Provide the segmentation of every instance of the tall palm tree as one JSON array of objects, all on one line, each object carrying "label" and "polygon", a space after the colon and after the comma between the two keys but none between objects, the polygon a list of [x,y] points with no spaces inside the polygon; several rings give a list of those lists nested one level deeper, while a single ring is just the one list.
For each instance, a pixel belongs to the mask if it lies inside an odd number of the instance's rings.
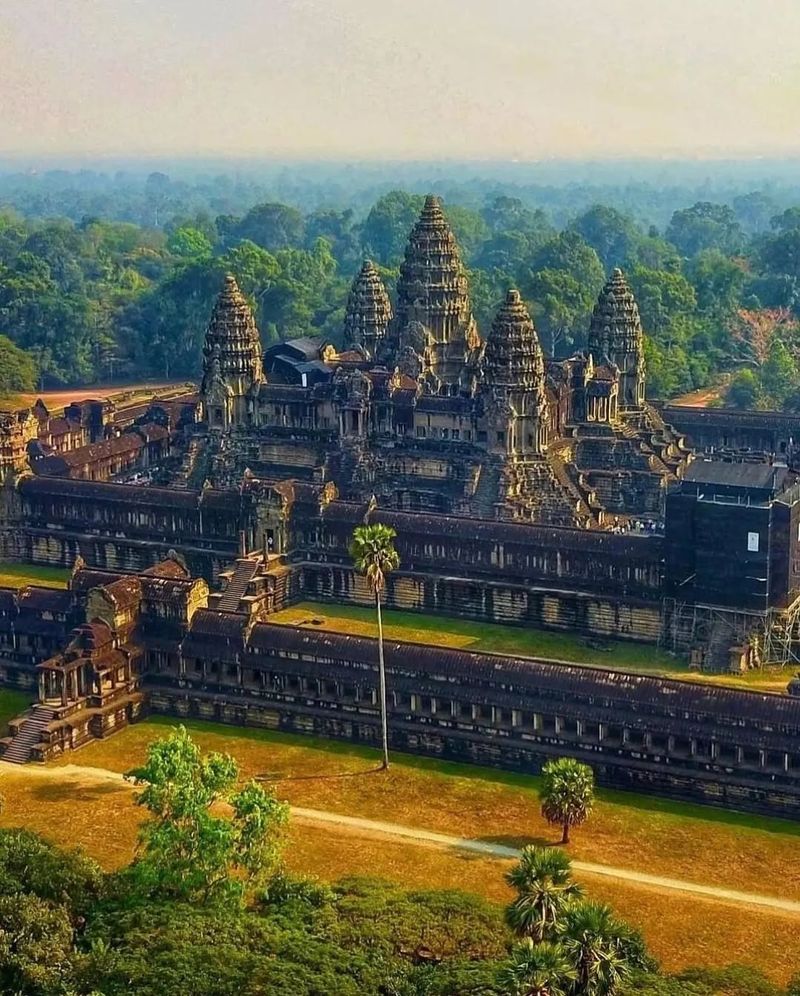
[{"label": "tall palm tree", "polygon": [[350,552],[357,570],[364,574],[375,598],[378,630],[379,673],[379,690],[382,736],[382,768],[387,769],[389,765],[387,704],[381,607],[381,599],[386,583],[386,575],[399,566],[399,556],[393,545],[396,534],[394,528],[381,524],[365,524],[354,529]]},{"label": "tall palm tree", "polygon": [[570,860],[563,850],[533,846],[523,848],[519,863],[504,876],[509,885],[516,890],[517,896],[506,910],[506,918],[509,925],[516,933],[541,941],[552,938],[560,927],[567,906],[581,896],[581,889],[572,877]]},{"label": "tall palm tree", "polygon": [[512,948],[508,962],[499,974],[498,980],[503,992],[509,996],[568,996],[573,990],[573,986],[577,976],[570,955],[561,944],[546,942],[536,943],[529,937]]},{"label": "tall palm tree", "polygon": [[571,956],[577,969],[575,993],[584,996],[613,996],[628,976],[630,968],[625,952],[630,932],[626,925],[616,919],[611,908],[601,903],[587,902],[576,902],[566,910],[560,940]]}]

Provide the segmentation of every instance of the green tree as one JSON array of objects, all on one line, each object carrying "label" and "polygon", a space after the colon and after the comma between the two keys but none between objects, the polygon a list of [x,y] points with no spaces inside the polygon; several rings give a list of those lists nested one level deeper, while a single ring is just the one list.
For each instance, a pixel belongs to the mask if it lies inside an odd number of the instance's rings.
[{"label": "green tree", "polygon": [[171,234],[167,242],[167,249],[173,255],[185,259],[191,259],[204,258],[210,256],[212,251],[212,242],[204,232],[192,227],[186,226],[177,229]]},{"label": "green tree", "polygon": [[384,265],[396,265],[401,258],[410,232],[423,207],[424,197],[399,190],[393,190],[382,196],[370,210],[361,228],[362,254]]},{"label": "green tree", "polygon": [[299,248],[303,242],[305,230],[305,221],[301,212],[295,208],[281,203],[270,202],[254,206],[233,228],[229,236],[237,240],[248,240],[271,252],[291,248]]},{"label": "green tree", "polygon": [[733,378],[726,392],[726,397],[729,403],[738,408],[747,409],[752,409],[756,407],[761,393],[759,381],[753,369],[745,368],[737,372]]},{"label": "green tree", "polygon": [[382,595],[385,589],[387,574],[399,567],[399,556],[394,546],[396,532],[393,528],[380,523],[360,525],[354,530],[350,551],[356,570],[364,574],[375,599],[378,631],[379,673],[379,691],[382,737],[382,768],[387,769],[389,765],[388,742],[388,725],[381,603]]},{"label": "green tree", "polygon": [[761,381],[764,391],[771,403],[776,409],[780,409],[788,397],[798,384],[798,374],[796,364],[791,354],[785,345],[778,339],[774,339],[770,347],[768,356],[761,369]]},{"label": "green tree", "polygon": [[741,261],[733,260],[718,250],[708,250],[698,254],[687,268],[687,275],[696,290],[699,311],[719,323],[727,323],[740,305],[742,292],[747,276],[744,266]]},{"label": "green tree", "polygon": [[614,996],[630,973],[631,967],[623,953],[629,932],[628,928],[614,917],[612,910],[607,905],[591,902],[579,902],[570,906],[565,914],[563,931],[560,940],[571,955],[577,970],[576,992],[584,996]]},{"label": "green tree", "polygon": [[16,828],[0,830],[0,895],[30,894],[53,904],[64,904],[80,914],[101,895],[102,879],[99,867],[79,851],[69,851],[57,847],[31,831]]},{"label": "green tree", "polygon": [[[236,791],[239,769],[232,756],[216,753],[203,754],[183,726],[149,746],[146,764],[127,773],[126,778],[144,787],[136,796],[136,802],[151,813],[140,832],[140,853],[129,871],[133,886],[147,895],[161,895],[196,901],[243,896],[245,889],[262,884],[278,867],[289,808],[255,781]],[[219,815],[215,807],[226,801],[232,809],[232,816]]]},{"label": "green tree", "polygon": [[533,846],[523,848],[519,863],[505,875],[507,883],[516,891],[517,896],[507,908],[506,915],[509,926],[518,934],[528,936],[537,941],[552,939],[558,932],[565,910],[569,904],[581,895],[580,887],[573,881],[570,860],[563,850]]},{"label": "green tree", "polygon": [[529,937],[513,947],[508,961],[499,974],[499,982],[505,996],[569,996],[573,991],[577,975],[570,952],[561,944],[548,942],[535,943]]},{"label": "green tree", "polygon": [[70,980],[73,930],[67,908],[47,901],[33,894],[20,894],[0,896],[0,989],[3,993],[42,996],[64,992],[62,986]]},{"label": "green tree", "polygon": [[596,252],[606,272],[618,266],[627,265],[635,256],[641,233],[633,220],[612,207],[597,204],[576,218],[570,225],[570,229],[578,233]]},{"label": "green tree", "polygon": [[677,247],[682,256],[690,259],[705,250],[715,250],[727,255],[732,255],[741,251],[745,240],[741,229],[731,208],[727,205],[704,201],[696,203],[691,207],[674,212],[666,233],[666,238]]},{"label": "green tree", "polygon": [[570,758],[561,758],[545,764],[542,770],[542,786],[540,792],[542,814],[549,823],[562,826],[562,844],[569,843],[570,828],[584,824],[592,811],[594,799],[594,778],[592,770],[589,766]]},{"label": "green tree", "polygon": [[37,365],[33,356],[18,347],[6,336],[0,335],[0,393],[7,391],[31,391],[35,389],[37,378]]}]

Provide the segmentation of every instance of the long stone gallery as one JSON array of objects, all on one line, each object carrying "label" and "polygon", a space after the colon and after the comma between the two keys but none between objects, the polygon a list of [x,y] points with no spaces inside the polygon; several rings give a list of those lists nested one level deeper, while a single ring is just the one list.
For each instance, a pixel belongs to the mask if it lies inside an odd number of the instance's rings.
[{"label": "long stone gallery", "polygon": [[[620,269],[613,270],[593,310],[586,351],[565,360],[546,360],[528,311],[516,289],[509,290],[484,338],[472,315],[467,277],[441,204],[429,196],[408,241],[393,304],[375,265],[365,261],[348,297],[340,345],[307,337],[263,349],[252,313],[233,276],[226,277],[206,332],[201,385],[140,400],[76,402],[57,415],[42,405],[0,414],[0,560],[70,568],[68,588],[0,589],[0,684],[26,690],[37,700],[11,726],[0,746],[6,761],[38,761],[112,733],[147,710],[378,743],[379,727],[374,640],[274,623],[273,613],[299,600],[368,603],[370,595],[347,550],[355,526],[382,522],[395,528],[401,568],[388,577],[388,607],[662,646],[704,672],[740,671],[794,662],[800,604],[800,497],[794,451],[800,418],[763,412],[699,411],[647,403],[642,324],[633,295]],[[395,642],[387,645],[391,742],[400,749],[532,771],[553,755],[589,759],[603,783],[764,812],[800,813],[800,682],[782,696],[536,659]]]}]

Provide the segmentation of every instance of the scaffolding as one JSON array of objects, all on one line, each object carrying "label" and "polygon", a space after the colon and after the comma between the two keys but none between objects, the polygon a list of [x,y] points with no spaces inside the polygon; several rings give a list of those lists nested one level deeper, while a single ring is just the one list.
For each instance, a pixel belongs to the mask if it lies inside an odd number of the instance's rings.
[{"label": "scaffolding", "polygon": [[789,606],[758,611],[687,602],[672,598],[664,598],[662,604],[662,632],[661,645],[675,653],[685,653],[693,649],[701,649],[703,653],[701,669],[711,671],[730,671],[730,657],[732,648],[750,648],[753,666],[778,668],[800,663],[800,595]]}]

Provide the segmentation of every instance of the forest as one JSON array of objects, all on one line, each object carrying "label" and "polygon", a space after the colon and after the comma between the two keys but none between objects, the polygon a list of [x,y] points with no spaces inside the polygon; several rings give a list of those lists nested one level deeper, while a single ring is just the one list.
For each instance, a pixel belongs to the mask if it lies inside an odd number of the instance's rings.
[{"label": "forest", "polygon": [[0,172],[0,392],[151,378],[192,378],[198,375],[204,329],[224,271],[233,271],[254,306],[264,344],[314,333],[338,341],[350,279],[367,256],[379,264],[391,293],[409,230],[429,189],[441,195],[469,272],[473,307],[484,336],[507,287],[517,286],[530,306],[546,355],[564,357],[584,346],[591,307],[611,267],[622,266],[637,296],[647,337],[648,393],[655,400],[718,384],[724,403],[742,407],[800,411],[800,189],[736,174],[711,185],[684,173],[613,182],[607,167],[595,182],[536,174],[524,180],[509,167],[488,178],[457,168],[346,171],[285,167],[268,172],[101,173],[92,171]]}]

